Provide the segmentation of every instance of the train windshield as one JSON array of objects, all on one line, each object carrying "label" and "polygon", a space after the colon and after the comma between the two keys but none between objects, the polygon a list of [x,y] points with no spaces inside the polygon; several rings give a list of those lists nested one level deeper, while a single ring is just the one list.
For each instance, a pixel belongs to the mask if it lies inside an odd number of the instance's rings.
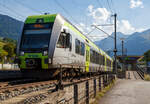
[{"label": "train windshield", "polygon": [[28,25],[24,27],[24,31],[22,36],[21,49],[22,50],[40,50],[38,49],[44,50],[48,50],[49,43],[52,29],[52,25],[50,24],[43,24],[45,25],[41,24],[43,25],[39,24],[31,24],[33,25]]}]

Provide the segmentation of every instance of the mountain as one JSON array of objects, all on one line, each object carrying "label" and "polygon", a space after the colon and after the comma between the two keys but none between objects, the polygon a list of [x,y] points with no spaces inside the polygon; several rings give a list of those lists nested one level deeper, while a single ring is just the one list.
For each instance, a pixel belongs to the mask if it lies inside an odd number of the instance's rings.
[{"label": "mountain", "polygon": [[[150,48],[150,29],[147,30],[139,33],[137,32],[133,33],[132,35],[125,40],[125,48],[127,48],[127,55],[143,55],[144,53],[145,52],[149,50]],[[122,45],[117,46],[120,48],[121,46]]]},{"label": "mountain", "polygon": [[[125,38],[124,43],[124,49],[126,49],[127,53],[127,55],[143,55],[144,53],[145,52],[150,49],[150,29],[149,29],[145,31],[138,33],[140,32],[136,32],[130,35],[125,35],[121,33],[117,33],[117,47],[118,51],[117,54],[120,55],[121,55],[122,47],[121,40],[119,39],[120,37],[123,38],[121,37]],[[113,53],[112,51],[114,48],[114,41],[112,38],[111,40],[109,36],[108,38],[106,38],[100,41],[98,41],[94,42],[101,48],[106,51],[109,52],[109,53],[112,57]]]},{"label": "mountain", "polygon": [[[111,36],[104,39],[100,41],[95,41],[95,44],[105,51],[110,50],[114,47],[114,41],[113,36],[114,38],[114,33],[112,33]],[[129,36],[127,35],[122,34],[124,33],[118,32],[117,33],[117,45],[121,44],[121,42],[120,38],[126,38]]]},{"label": "mountain", "polygon": [[20,34],[22,30],[23,22],[17,20],[13,18],[6,15],[4,15],[0,14],[0,37],[4,37],[11,38],[17,40],[19,35],[20,35]]}]

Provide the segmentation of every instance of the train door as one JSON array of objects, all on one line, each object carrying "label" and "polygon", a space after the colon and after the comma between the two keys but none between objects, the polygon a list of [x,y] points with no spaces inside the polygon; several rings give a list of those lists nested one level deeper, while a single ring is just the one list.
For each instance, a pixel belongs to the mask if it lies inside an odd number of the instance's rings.
[{"label": "train door", "polygon": [[89,68],[90,60],[90,48],[86,43],[86,64],[85,62],[86,66],[86,72],[89,72]]}]

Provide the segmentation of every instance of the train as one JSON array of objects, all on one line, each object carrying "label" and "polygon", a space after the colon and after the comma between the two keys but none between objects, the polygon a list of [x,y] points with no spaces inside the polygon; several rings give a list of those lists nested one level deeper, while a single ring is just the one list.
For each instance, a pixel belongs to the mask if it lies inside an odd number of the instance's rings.
[{"label": "train", "polygon": [[62,71],[65,73],[79,73],[83,74],[86,73],[93,73],[112,72],[113,70],[113,59],[101,49],[97,46],[87,37],[76,27],[70,22],[60,14],[45,14],[41,15],[38,15],[28,16],[24,23],[23,29],[18,42],[17,49],[17,54],[19,62],[18,63],[20,69],[23,75],[27,77],[42,78],[46,78],[53,77],[57,75]]}]

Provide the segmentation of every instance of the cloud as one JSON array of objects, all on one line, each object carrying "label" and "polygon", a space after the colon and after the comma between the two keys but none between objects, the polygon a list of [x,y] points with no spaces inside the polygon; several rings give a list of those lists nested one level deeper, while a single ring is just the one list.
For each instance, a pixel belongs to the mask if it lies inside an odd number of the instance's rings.
[{"label": "cloud", "polygon": [[130,34],[134,32],[135,32],[135,28],[130,24],[128,20],[120,20],[122,21],[118,21],[117,25],[118,24],[117,28],[118,26],[118,31],[123,33],[126,34]]},{"label": "cloud", "polygon": [[[91,19],[91,23],[93,23],[89,25],[96,25],[107,24],[109,19],[110,19],[110,17],[111,13],[105,8],[94,8],[94,7],[93,5],[89,5],[87,9],[88,12],[87,17],[88,15]],[[107,37],[107,35],[100,31],[101,30],[95,29],[92,33],[88,34],[88,37],[92,40],[94,41],[103,39]],[[113,30],[113,28],[111,27],[104,27],[100,26],[97,28],[99,28],[106,31],[108,34],[111,34]],[[87,27],[86,29],[88,32],[92,31],[92,28],[91,27]]]},{"label": "cloud", "polygon": [[88,13],[88,15],[92,17],[96,22],[95,22],[96,24],[98,20],[99,22],[100,23],[105,23],[108,19],[110,15],[110,12],[105,8],[98,8],[94,9],[93,5],[89,5],[88,8],[89,15]]},{"label": "cloud", "polygon": [[130,0],[130,8],[138,8],[136,7],[144,8],[142,0]]},{"label": "cloud", "polygon": [[125,35],[129,35],[135,32],[141,32],[147,29],[145,28],[136,28],[132,26],[128,20],[120,20],[122,21],[117,21],[117,31],[120,32],[124,33]]}]

